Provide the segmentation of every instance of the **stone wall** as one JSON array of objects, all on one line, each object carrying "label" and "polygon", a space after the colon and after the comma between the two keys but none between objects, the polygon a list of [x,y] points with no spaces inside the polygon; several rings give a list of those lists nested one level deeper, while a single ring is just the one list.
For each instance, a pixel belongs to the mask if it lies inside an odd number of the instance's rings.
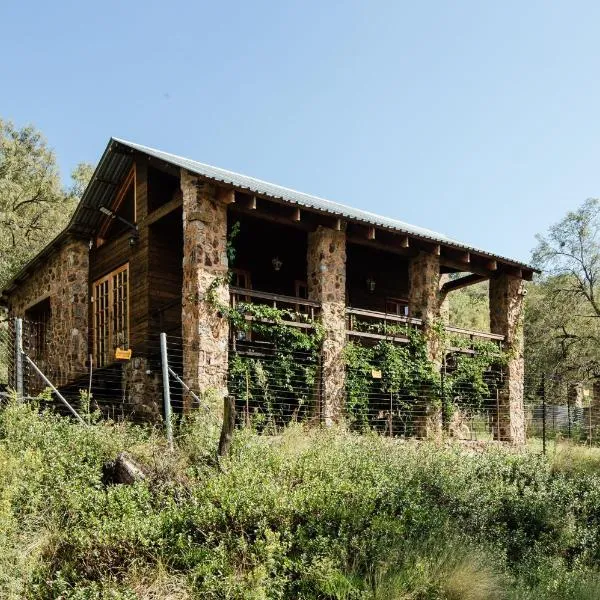
[{"label": "stone wall", "polygon": [[523,444],[525,440],[525,425],[523,401],[524,372],[523,337],[523,315],[524,281],[520,278],[503,273],[490,279],[489,291],[490,305],[490,329],[492,333],[500,334],[505,336],[504,350],[508,356],[508,362],[505,368],[505,377],[503,386],[499,393],[499,415],[497,415],[496,434],[498,439],[516,444]]},{"label": "stone wall", "polygon": [[47,343],[40,366],[55,385],[62,385],[87,372],[88,348],[88,286],[89,250],[86,242],[78,240],[68,240],[35,269],[9,296],[9,317],[26,317],[27,311],[42,301],[49,299],[50,307],[50,318],[46,327]]},{"label": "stone wall", "polygon": [[346,276],[346,232],[320,227],[316,231],[309,234],[308,241],[307,261],[308,293],[310,299],[321,303],[321,316],[324,332],[322,363],[322,419],[328,425],[341,420],[345,403],[345,363],[343,355],[346,338],[345,294]]},{"label": "stone wall", "polygon": [[[229,290],[227,280],[228,265],[226,248],[227,240],[227,206],[216,198],[217,187],[181,169],[181,188],[183,196],[183,222],[184,232],[182,316],[184,379],[189,386],[203,393],[212,392],[221,398],[227,394],[228,346],[229,327],[227,318],[221,314],[206,296],[211,290],[217,303],[229,305]],[[191,398],[187,398],[184,403],[186,410],[191,407]],[[215,281],[220,282],[215,288]]]},{"label": "stone wall", "polygon": [[151,369],[151,365],[148,359],[144,357],[134,357],[122,365],[122,398],[125,416],[137,420],[155,422],[161,419],[164,413],[163,402],[163,388],[162,375],[159,369]]}]

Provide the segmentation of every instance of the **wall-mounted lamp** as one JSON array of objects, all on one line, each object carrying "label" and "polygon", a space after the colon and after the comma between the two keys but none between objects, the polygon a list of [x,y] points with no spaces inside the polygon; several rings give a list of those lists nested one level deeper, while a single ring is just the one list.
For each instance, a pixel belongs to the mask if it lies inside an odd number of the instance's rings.
[{"label": "wall-mounted lamp", "polygon": [[366,283],[368,291],[372,293],[374,292],[376,287],[376,283],[374,279],[370,277],[368,279],[367,277]]},{"label": "wall-mounted lamp", "polygon": [[280,271],[282,267],[283,263],[279,258],[280,257],[276,256],[271,260],[273,268],[275,271]]}]

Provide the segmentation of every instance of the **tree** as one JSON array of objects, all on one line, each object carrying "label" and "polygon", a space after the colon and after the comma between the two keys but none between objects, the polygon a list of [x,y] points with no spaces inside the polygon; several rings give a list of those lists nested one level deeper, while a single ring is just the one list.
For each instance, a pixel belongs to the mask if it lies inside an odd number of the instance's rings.
[{"label": "tree", "polygon": [[62,188],[55,157],[42,135],[35,128],[28,126],[18,129],[11,122],[0,120],[0,290],[4,287],[23,265],[46,245],[67,223],[91,175],[92,167],[83,163],[77,166],[72,175],[73,183],[69,189]]},{"label": "tree", "polygon": [[538,244],[533,254],[533,263],[545,272],[537,283],[530,287],[526,310],[526,354],[531,370],[549,372],[577,380],[600,377],[600,202],[596,199],[588,199],[577,210],[569,212],[563,219],[549,229],[547,235],[537,235]]},{"label": "tree", "polygon": [[479,331],[489,331],[490,326],[489,319],[489,286],[488,282],[481,282],[452,292],[448,295],[450,312],[450,316],[449,321],[451,325]]}]

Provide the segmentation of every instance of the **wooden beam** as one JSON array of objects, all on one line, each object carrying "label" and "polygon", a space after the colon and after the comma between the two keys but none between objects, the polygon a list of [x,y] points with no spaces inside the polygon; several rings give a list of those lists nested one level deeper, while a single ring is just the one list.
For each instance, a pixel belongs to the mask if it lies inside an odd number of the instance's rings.
[{"label": "wooden beam", "polygon": [[440,256],[440,265],[448,267],[458,271],[467,272],[482,275],[486,277],[490,277],[491,273],[488,269],[477,265],[472,262],[468,264],[451,258],[446,256]]},{"label": "wooden beam", "polygon": [[440,256],[441,254],[441,248],[439,244],[433,246],[433,254],[437,256]]},{"label": "wooden beam", "polygon": [[375,240],[376,236],[376,231],[375,227],[372,227],[372,226],[368,228],[367,237],[368,240]]},{"label": "wooden beam", "polygon": [[338,218],[337,218],[335,222],[334,228],[336,231],[340,231],[344,230],[344,227],[345,223],[342,219]]},{"label": "wooden beam", "polygon": [[496,271],[498,267],[497,265],[497,261],[495,260],[489,260],[486,265],[487,268],[491,271]]},{"label": "wooden beam", "polygon": [[218,201],[222,202],[227,205],[235,203],[235,190],[231,188],[219,188],[217,191],[217,197]]},{"label": "wooden beam", "polygon": [[440,290],[442,294],[446,294],[453,291],[487,280],[489,277],[482,275],[476,274],[472,274],[460,278],[451,280],[443,284]]},{"label": "wooden beam", "polygon": [[[293,221],[288,217],[272,214],[267,210],[258,210],[245,207],[240,203],[236,203],[232,208],[233,212],[239,214],[245,214],[271,222],[286,226],[290,226],[307,231],[315,231],[318,225],[306,219],[299,222]],[[263,208],[261,203],[261,209]]]},{"label": "wooden beam", "polygon": [[173,211],[181,207],[182,207],[183,201],[182,196],[179,192],[173,199],[159,207],[147,215],[147,217],[142,221],[141,225],[146,227],[154,223],[160,219],[164,217]]},{"label": "wooden beam", "polygon": [[402,236],[400,243],[400,246],[404,248],[408,248],[410,245],[410,241],[408,236]]},{"label": "wooden beam", "polygon": [[520,268],[509,265],[503,265],[502,267],[502,271],[512,276],[519,278],[524,278],[523,273],[523,272]]},{"label": "wooden beam", "polygon": [[418,254],[418,250],[413,248],[402,248],[402,247],[367,239],[364,235],[351,234],[347,234],[347,243],[351,243],[382,251],[388,253],[399,255],[405,258],[412,258]]},{"label": "wooden beam", "polygon": [[295,208],[294,210],[293,208],[292,220],[296,222],[302,221],[301,220],[301,212],[300,208]]}]

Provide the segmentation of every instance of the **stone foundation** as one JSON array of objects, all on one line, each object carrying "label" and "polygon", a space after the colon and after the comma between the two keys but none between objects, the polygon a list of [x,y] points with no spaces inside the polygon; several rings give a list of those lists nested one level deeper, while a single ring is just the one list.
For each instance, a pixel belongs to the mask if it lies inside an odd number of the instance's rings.
[{"label": "stone foundation", "polygon": [[490,280],[489,292],[490,304],[490,329],[492,333],[500,334],[505,336],[504,350],[508,355],[508,362],[505,368],[505,377],[503,386],[499,393],[498,404],[499,408],[495,430],[497,439],[517,444],[525,444],[525,425],[523,401],[524,371],[523,342],[523,313],[524,283],[522,279],[506,274],[500,274]]},{"label": "stone foundation", "polygon": [[307,258],[308,290],[309,299],[321,303],[321,317],[324,333],[322,360],[322,419],[327,426],[341,420],[345,403],[345,363],[343,353],[346,340],[345,288],[346,282],[346,232],[320,227],[316,231],[309,234]]},{"label": "stone foundation", "polygon": [[125,416],[138,420],[154,422],[159,421],[163,416],[163,388],[162,375],[158,370],[150,371],[148,360],[142,357],[135,357],[123,365],[123,382],[122,386],[123,392],[123,412]]},{"label": "stone foundation", "polygon": [[[46,325],[46,344],[41,357],[32,356],[38,365],[55,385],[60,386],[88,372],[88,290],[89,250],[86,242],[79,240],[68,240],[54,253],[44,260],[11,295],[9,299],[9,318],[19,317],[27,319],[28,311],[49,298],[50,316]],[[25,328],[24,345],[27,346],[27,328]]]},{"label": "stone foundation", "polygon": [[[183,224],[184,230],[182,316],[183,348],[183,379],[192,389],[222,397],[227,394],[228,348],[229,327],[227,318],[221,314],[206,295],[211,294],[217,304],[229,305],[229,289],[227,279],[228,268],[226,248],[227,240],[227,206],[216,199],[216,185],[204,181],[182,169],[181,174],[181,188],[183,196]],[[193,399],[187,397],[184,401],[184,409],[189,410]]]}]

